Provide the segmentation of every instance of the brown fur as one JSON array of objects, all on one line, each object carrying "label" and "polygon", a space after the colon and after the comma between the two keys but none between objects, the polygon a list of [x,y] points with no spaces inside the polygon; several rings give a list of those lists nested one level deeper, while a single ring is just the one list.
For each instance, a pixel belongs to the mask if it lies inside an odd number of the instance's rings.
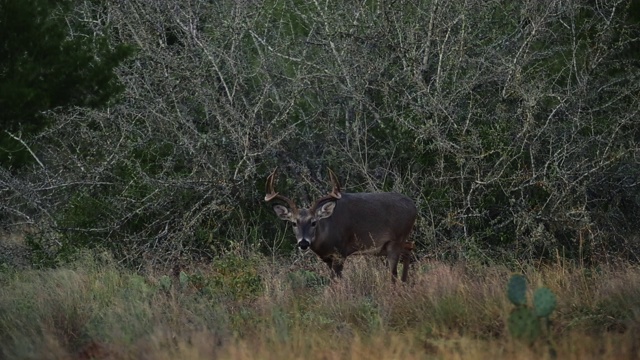
[{"label": "brown fur", "polygon": [[280,218],[294,223],[294,232],[301,247],[310,247],[327,265],[340,278],[345,258],[352,254],[385,256],[389,263],[393,282],[397,277],[397,266],[401,258],[403,263],[402,281],[406,281],[412,252],[414,245],[407,241],[416,219],[417,209],[411,199],[398,193],[341,193],[339,184],[332,172],[333,191],[330,195],[320,198],[310,209],[297,209],[294,202],[276,193],[273,188],[274,172],[267,181],[267,192],[266,201],[280,199],[290,206],[274,205],[274,209]]}]

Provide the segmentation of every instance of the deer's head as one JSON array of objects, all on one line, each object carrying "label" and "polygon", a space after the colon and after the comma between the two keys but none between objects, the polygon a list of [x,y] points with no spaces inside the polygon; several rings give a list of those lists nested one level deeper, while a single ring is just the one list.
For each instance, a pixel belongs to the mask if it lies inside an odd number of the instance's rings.
[{"label": "deer's head", "polygon": [[267,179],[265,201],[270,202],[276,200],[282,200],[287,206],[274,203],[273,208],[275,212],[280,219],[288,221],[292,223],[298,246],[303,250],[308,249],[315,240],[316,230],[319,221],[323,219],[328,218],[332,215],[336,205],[336,201],[341,198],[340,185],[334,173],[329,168],[329,173],[333,187],[331,193],[316,200],[310,208],[306,209],[299,209],[292,200],[277,193],[274,189],[274,182],[277,169],[276,168]]}]

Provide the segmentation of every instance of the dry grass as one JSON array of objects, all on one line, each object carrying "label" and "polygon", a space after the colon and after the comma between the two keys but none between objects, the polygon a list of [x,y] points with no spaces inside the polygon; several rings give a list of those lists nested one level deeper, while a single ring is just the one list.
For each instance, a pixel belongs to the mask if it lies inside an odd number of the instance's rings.
[{"label": "dry grass", "polygon": [[[326,270],[311,259],[295,270],[256,256],[194,268],[188,283],[175,278],[170,288],[161,286],[163,274],[155,273],[142,277],[106,261],[90,256],[79,262],[57,270],[6,270],[0,273],[0,339],[0,358],[79,359],[198,359],[203,358],[238,359],[322,359],[399,358],[480,359],[493,358],[516,359],[550,359],[554,357],[565,359],[636,359],[640,354],[640,269],[630,266],[601,268],[597,271],[557,265],[524,271],[531,284],[548,286],[558,295],[559,305],[553,316],[551,339],[528,346],[510,338],[504,324],[511,307],[505,295],[505,285],[512,271],[498,267],[477,267],[430,262],[414,264],[410,285],[390,283],[388,273],[378,259],[360,258],[348,262],[343,280],[328,282]],[[257,278],[261,286],[254,286]]]}]

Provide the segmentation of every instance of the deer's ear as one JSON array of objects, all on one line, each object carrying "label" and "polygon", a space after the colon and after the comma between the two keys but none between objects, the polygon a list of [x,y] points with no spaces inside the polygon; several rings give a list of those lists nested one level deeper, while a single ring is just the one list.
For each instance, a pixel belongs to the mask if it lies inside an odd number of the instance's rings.
[{"label": "deer's ear", "polygon": [[287,207],[280,205],[274,205],[273,208],[276,214],[280,219],[288,221],[295,222],[293,218],[293,214],[292,213]]},{"label": "deer's ear", "polygon": [[320,219],[326,218],[331,216],[335,208],[336,202],[334,201],[329,201],[320,207],[316,212],[316,216]]}]

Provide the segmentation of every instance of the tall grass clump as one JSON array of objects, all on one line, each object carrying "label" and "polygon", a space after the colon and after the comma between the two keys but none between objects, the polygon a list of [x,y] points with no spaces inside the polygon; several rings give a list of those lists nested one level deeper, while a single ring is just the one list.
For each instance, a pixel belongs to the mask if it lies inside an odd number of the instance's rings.
[{"label": "tall grass clump", "polygon": [[43,357],[50,350],[41,348],[43,344],[50,344],[71,354],[82,351],[86,346],[97,346],[94,344],[111,344],[114,348],[131,346],[157,333],[170,333],[172,338],[177,333],[206,329],[214,335],[222,334],[228,321],[223,303],[194,289],[165,291],[154,277],[145,277],[121,268],[111,260],[99,261],[94,256],[85,256],[68,267],[48,270],[33,270],[10,274],[3,274],[3,291],[0,297],[0,340],[4,346],[0,351],[5,358]]}]

